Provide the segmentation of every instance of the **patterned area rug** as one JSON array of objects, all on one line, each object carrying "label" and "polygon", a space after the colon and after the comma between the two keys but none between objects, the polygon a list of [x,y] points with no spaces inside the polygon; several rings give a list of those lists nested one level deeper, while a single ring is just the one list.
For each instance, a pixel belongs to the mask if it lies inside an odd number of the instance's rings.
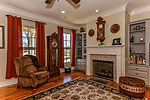
[{"label": "patterned area rug", "polygon": [[123,94],[118,90],[111,87],[109,87],[105,85],[94,81],[81,78],[79,78],[66,83],[60,85],[49,89],[44,91],[31,96],[27,97],[21,100],[145,100],[144,98],[142,99],[138,98],[134,98],[127,96]]}]

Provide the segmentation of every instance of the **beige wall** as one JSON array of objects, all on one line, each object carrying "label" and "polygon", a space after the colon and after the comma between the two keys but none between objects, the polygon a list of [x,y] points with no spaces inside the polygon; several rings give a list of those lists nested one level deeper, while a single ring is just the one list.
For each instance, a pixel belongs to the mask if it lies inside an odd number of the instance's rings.
[{"label": "beige wall", "polygon": [[[122,45],[125,45],[125,14],[127,13],[123,12],[119,12],[121,13],[114,14],[106,17],[104,17],[105,22],[106,20],[105,29],[105,38],[106,38],[104,42],[105,45],[112,45],[112,42],[114,38],[121,38],[121,41]],[[96,18],[95,21],[90,22],[86,24],[87,30],[86,29],[87,33],[89,33],[87,32],[91,29],[94,29],[95,31],[95,33],[93,37],[90,37],[87,35],[87,46],[98,46],[98,43],[96,39],[97,35]],[[111,24],[112,25],[114,24],[119,24],[120,26],[120,31],[116,34],[112,34],[110,31]],[[122,75],[125,75],[125,47],[123,47],[122,55],[123,59],[122,64]]]},{"label": "beige wall", "polygon": [[150,12],[146,12],[138,14],[137,14],[130,17],[130,22],[141,20],[145,19],[150,18]]},{"label": "beige wall", "polygon": [[[0,49],[0,82],[7,81],[9,81],[5,79],[6,71],[7,56],[7,19],[6,14],[18,15],[16,14],[15,14],[3,11],[0,11],[0,25],[6,26],[5,27],[5,49]],[[52,34],[53,32],[57,32],[57,28],[58,24],[50,23],[51,22],[46,22],[45,29],[45,35],[48,36]],[[24,16],[22,17],[25,18],[33,20],[37,20],[35,19]],[[25,24],[31,25],[32,24],[33,26],[33,23],[31,22],[26,22]],[[68,27],[70,26],[59,25],[64,27]]]},{"label": "beige wall", "polygon": [[6,69],[7,53],[7,26],[6,28],[7,24],[7,21],[6,12],[4,12],[0,11],[0,17],[1,21],[0,19],[0,25],[6,26],[5,27],[5,49],[0,49],[0,81],[3,81],[5,77]]},{"label": "beige wall", "polygon": [[[105,45],[111,45],[114,38],[118,38],[120,37],[123,45],[124,44],[125,44],[124,36],[125,30],[125,12],[120,12],[122,13],[118,13],[110,16],[105,17],[104,20],[106,21],[105,28],[105,36],[106,38],[104,42]],[[88,22],[86,25],[87,30],[87,34],[88,32],[90,29],[94,29],[95,31],[95,33],[93,37],[90,37],[87,35],[87,46],[97,46],[98,44],[97,39],[96,41],[97,34],[96,19],[94,20],[96,21]],[[114,24],[119,24],[120,26],[120,31],[116,34],[112,34],[110,31],[111,24],[112,25]]]}]

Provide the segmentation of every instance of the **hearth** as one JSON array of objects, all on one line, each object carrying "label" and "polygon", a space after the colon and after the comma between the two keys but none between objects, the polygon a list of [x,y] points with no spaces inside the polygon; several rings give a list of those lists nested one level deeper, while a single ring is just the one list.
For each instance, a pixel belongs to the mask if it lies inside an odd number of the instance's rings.
[{"label": "hearth", "polygon": [[97,60],[93,60],[93,74],[95,77],[99,77],[113,81],[114,80],[113,77],[113,61],[109,61]]}]

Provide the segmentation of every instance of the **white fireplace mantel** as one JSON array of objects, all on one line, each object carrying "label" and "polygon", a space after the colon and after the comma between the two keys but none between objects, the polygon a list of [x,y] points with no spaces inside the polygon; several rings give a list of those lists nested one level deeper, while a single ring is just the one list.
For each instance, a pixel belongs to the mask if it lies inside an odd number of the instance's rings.
[{"label": "white fireplace mantel", "polygon": [[98,56],[103,55],[107,55],[105,56],[109,55],[113,55],[116,56],[116,73],[117,71],[116,76],[116,82],[119,82],[119,77],[121,76],[121,72],[122,68],[121,70],[122,66],[122,48],[125,46],[121,45],[116,45],[112,46],[89,46],[85,47],[87,48],[87,63],[86,74],[89,75],[93,75],[93,71],[90,69],[94,69],[90,67],[94,65],[90,65],[92,64],[90,60],[91,60],[91,57],[89,56],[94,55],[100,55]]}]

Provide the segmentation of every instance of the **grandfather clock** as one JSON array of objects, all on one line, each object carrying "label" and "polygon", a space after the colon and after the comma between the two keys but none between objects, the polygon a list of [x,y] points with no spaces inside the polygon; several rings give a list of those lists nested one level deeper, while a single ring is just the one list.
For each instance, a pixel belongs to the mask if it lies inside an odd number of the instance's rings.
[{"label": "grandfather clock", "polygon": [[56,35],[55,31],[51,36],[47,36],[47,65],[50,73],[50,77],[60,76],[58,75],[60,75],[60,71],[58,65],[58,41],[59,37],[57,33]]}]

